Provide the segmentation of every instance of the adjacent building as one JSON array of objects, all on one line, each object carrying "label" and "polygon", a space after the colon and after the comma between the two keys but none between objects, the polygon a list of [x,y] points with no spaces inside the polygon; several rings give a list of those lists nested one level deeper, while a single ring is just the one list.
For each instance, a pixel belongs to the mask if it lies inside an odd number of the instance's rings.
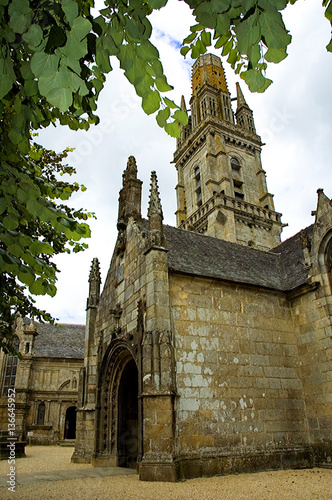
[{"label": "adjacent building", "polygon": [[9,388],[15,388],[15,429],[17,440],[34,444],[57,444],[62,442],[66,443],[76,438],[76,413],[79,373],[83,365],[84,351],[84,325],[61,325],[57,326],[39,323],[18,316],[16,320],[14,342],[22,357],[7,355],[0,352],[0,385],[1,389],[0,404],[0,417],[1,429],[5,435],[8,428],[8,401],[7,396]]}]

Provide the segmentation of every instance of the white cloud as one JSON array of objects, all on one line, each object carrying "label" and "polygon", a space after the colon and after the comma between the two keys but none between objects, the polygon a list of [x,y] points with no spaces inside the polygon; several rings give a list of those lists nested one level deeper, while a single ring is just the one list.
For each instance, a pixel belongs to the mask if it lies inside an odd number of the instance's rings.
[{"label": "white cloud", "polygon": [[[142,215],[146,216],[151,170],[157,171],[165,222],[175,226],[176,199],[175,195],[176,171],[171,163],[176,142],[157,127],[154,117],[146,116],[140,108],[140,100],[115,63],[99,102],[98,113],[101,118],[101,124],[87,132],[73,132],[64,127],[50,128],[40,134],[43,145],[59,151],[68,146],[77,148],[71,159],[77,168],[77,181],[86,185],[89,190],[74,197],[75,206],[97,212],[98,220],[91,223],[92,235],[88,250],[81,254],[60,256],[56,261],[60,270],[57,296],[53,299],[41,297],[37,299],[37,305],[46,309],[63,322],[84,323],[90,264],[93,257],[100,258],[104,283],[117,235],[116,226],[118,195],[122,182],[122,173],[131,154],[136,157],[140,178],[143,182]],[[264,94],[251,94],[243,82],[241,86],[249,105],[253,109],[257,132],[267,144],[263,149],[262,159],[270,192],[274,194],[276,209],[284,214],[282,220],[290,225],[284,231],[284,239],[313,222],[310,212],[316,208],[316,189],[323,187],[327,195],[332,197],[330,140],[332,136],[331,124],[332,106],[330,91],[332,55],[324,49],[330,38],[330,25],[323,15],[323,10],[315,0],[307,0],[288,7],[285,12],[286,25],[293,35],[288,59],[268,69],[268,75],[275,81]],[[188,33],[193,20],[186,3],[170,0],[168,6],[151,16],[154,27],[153,40],[158,48],[168,80],[176,88],[169,96],[179,101],[183,93],[188,106],[191,92],[190,73],[190,60],[184,60],[176,46]],[[235,96],[235,83],[238,79],[228,64],[224,62],[230,92]]]}]

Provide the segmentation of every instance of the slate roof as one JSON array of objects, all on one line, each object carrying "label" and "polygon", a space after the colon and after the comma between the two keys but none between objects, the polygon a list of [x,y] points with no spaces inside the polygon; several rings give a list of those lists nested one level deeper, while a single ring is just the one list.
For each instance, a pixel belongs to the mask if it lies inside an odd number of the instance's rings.
[{"label": "slate roof", "polygon": [[[286,282],[289,283],[290,290],[296,288],[304,283],[308,277],[308,274],[301,262],[304,262],[304,256],[301,239],[301,231],[271,250],[270,252],[280,254],[283,265],[283,270]],[[314,224],[313,224],[302,230],[307,234],[307,236],[311,241],[313,234]]]},{"label": "slate roof", "polygon": [[45,323],[39,323],[35,322],[38,334],[35,339],[34,350],[34,357],[66,358],[83,359],[84,355],[85,325],[63,324],[59,324],[58,326]]},{"label": "slate roof", "polygon": [[164,225],[167,242],[169,265],[171,271],[219,279],[228,281],[265,287],[282,291],[289,291],[304,283],[307,278],[307,273],[300,261],[304,259],[299,233],[269,252],[259,250],[197,233]]}]

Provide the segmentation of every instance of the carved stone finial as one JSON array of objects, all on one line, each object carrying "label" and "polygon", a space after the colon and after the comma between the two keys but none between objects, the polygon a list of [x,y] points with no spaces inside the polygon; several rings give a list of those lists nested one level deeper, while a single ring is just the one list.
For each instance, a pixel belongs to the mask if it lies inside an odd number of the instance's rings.
[{"label": "carved stone finial", "polygon": [[127,166],[123,173],[123,186],[119,194],[118,226],[118,230],[125,230],[130,217],[132,217],[136,220],[141,220],[141,188],[142,182],[137,177],[138,170],[134,156],[130,156],[128,159]]},{"label": "carved stone finial", "polygon": [[303,249],[308,249],[310,252],[311,248],[311,241],[305,229],[304,229],[300,231],[301,244]]},{"label": "carved stone finial", "polygon": [[101,279],[100,270],[99,260],[97,258],[93,258],[91,268],[89,276],[89,295],[87,303],[87,308],[97,306],[99,302],[100,290]]},{"label": "carved stone finial", "polygon": [[110,309],[110,313],[114,318],[115,322],[115,326],[114,331],[116,335],[119,335],[121,333],[120,320],[121,316],[123,311],[120,304],[118,303],[117,303],[115,308],[114,309]]},{"label": "carved stone finial", "polygon": [[34,319],[31,319],[29,324],[27,325],[26,326],[24,330],[26,331],[24,332],[30,334],[34,335],[37,335],[37,328],[33,320]]},{"label": "carved stone finial", "polygon": [[149,236],[148,241],[150,246],[155,247],[164,247],[165,242],[163,232],[163,215],[161,203],[158,188],[157,176],[155,170],[151,174],[151,178],[150,197],[148,210],[149,228]]},{"label": "carved stone finial", "polygon": [[100,267],[98,258],[93,258],[90,272],[89,279],[90,284],[91,282],[92,281],[97,281],[101,282]]},{"label": "carved stone finial", "polygon": [[137,178],[137,173],[138,171],[135,158],[134,156],[130,156],[128,159],[126,171],[126,178]]},{"label": "carved stone finial", "polygon": [[150,197],[148,211],[148,217],[151,218],[151,216],[156,215],[160,216],[162,221],[163,219],[163,214],[161,204],[161,202],[158,189],[158,183],[156,173],[154,170],[151,174]]}]

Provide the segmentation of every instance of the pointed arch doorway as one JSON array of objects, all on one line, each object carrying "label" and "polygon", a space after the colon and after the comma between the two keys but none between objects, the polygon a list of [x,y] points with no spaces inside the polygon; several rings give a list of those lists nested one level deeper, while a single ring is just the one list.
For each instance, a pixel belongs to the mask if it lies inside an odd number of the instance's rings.
[{"label": "pointed arch doorway", "polygon": [[139,413],[138,390],[138,370],[133,358],[125,365],[120,379],[118,393],[118,420],[117,439],[118,465],[121,467],[136,468],[139,449],[138,439],[139,433]]},{"label": "pointed arch doorway", "polygon": [[64,437],[64,439],[67,439],[72,440],[76,438],[76,408],[75,406],[71,406],[67,408],[65,416]]}]

